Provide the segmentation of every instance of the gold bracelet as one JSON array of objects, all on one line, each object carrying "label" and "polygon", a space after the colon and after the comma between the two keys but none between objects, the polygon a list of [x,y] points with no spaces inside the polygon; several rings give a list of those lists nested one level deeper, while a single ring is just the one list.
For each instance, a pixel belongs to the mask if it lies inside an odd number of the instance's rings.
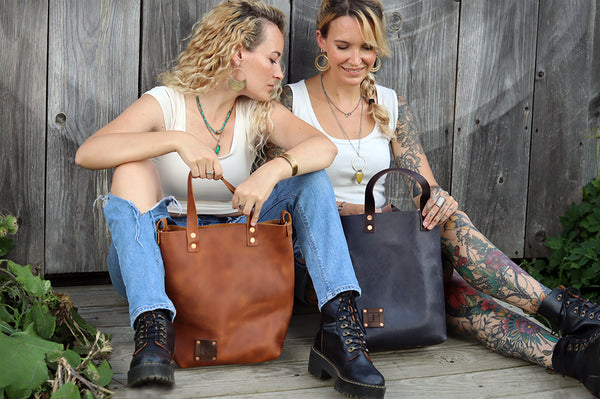
[{"label": "gold bracelet", "polygon": [[280,157],[285,159],[290,165],[292,169],[292,177],[296,175],[298,171],[298,164],[295,158],[291,155],[287,153],[283,153]]}]

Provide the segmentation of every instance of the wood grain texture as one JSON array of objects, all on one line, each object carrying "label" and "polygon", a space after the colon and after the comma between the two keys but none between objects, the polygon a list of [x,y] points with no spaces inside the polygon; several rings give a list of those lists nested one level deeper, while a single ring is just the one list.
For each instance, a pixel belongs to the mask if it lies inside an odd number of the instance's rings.
[{"label": "wood grain texture", "polygon": [[109,242],[107,229],[100,206],[95,208],[91,205],[99,194],[108,194],[111,170],[91,171],[77,167],[74,162],[75,153],[79,145],[97,130],[109,122],[137,98],[138,86],[138,73],[140,14],[140,1],[52,0],[50,6],[48,93],[48,116],[46,216],[46,274],[99,271],[106,270],[106,256]]},{"label": "wood grain texture", "polygon": [[456,115],[452,184],[453,194],[476,226],[510,257],[522,257],[529,164],[529,152],[534,72],[532,66],[535,61],[537,15],[537,2],[525,2],[517,0],[499,2],[479,1],[461,3],[461,25],[456,96]]},{"label": "wood grain texture", "polygon": [[17,235],[12,237],[16,245],[9,258],[19,263],[37,265],[44,264],[45,158],[46,126],[45,121],[46,104],[47,26],[48,1],[28,0],[16,2],[8,0],[2,0],[0,4],[0,47],[2,51],[0,62],[0,127],[0,211],[18,216],[21,227]]},{"label": "wood grain texture", "polygon": [[550,250],[541,244],[546,236],[557,236],[562,229],[559,219],[573,202],[580,202],[584,183],[585,155],[584,148],[585,136],[588,125],[589,96],[592,70],[592,59],[595,10],[594,2],[566,2],[558,0],[540,1],[535,89],[528,200],[525,257],[549,255]]},{"label": "wood grain texture", "polygon": [[[454,124],[454,106],[460,3],[452,1],[424,0],[405,0],[401,1],[384,1],[383,5],[387,24],[387,36],[392,54],[390,58],[384,60],[382,69],[377,74],[378,84],[392,88],[409,102],[419,128],[422,143],[435,177],[439,185],[451,192],[453,128]],[[390,197],[394,203],[414,206],[400,176],[394,174],[388,183]]]},{"label": "wood grain texture", "polygon": [[[339,398],[343,396],[333,390],[331,380],[319,380],[308,373],[307,365],[310,348],[319,325],[320,316],[316,311],[293,314],[281,357],[273,361],[257,364],[217,366],[175,370],[176,385],[172,389],[150,388],[126,388],[126,375],[133,351],[133,332],[129,325],[127,308],[111,286],[90,287],[58,287],[56,291],[68,293],[83,317],[99,326],[104,333],[112,334],[112,345],[114,349],[109,358],[114,374],[110,388],[117,391],[114,398],[271,398]],[[450,332],[446,343],[429,347],[371,354],[374,364],[386,379],[386,398],[442,398],[446,399],[483,398],[559,398],[588,399],[592,397],[582,385],[571,379],[549,374],[541,367],[499,355],[485,348],[470,337]],[[94,304],[89,301],[89,295],[102,297],[102,304]]]}]

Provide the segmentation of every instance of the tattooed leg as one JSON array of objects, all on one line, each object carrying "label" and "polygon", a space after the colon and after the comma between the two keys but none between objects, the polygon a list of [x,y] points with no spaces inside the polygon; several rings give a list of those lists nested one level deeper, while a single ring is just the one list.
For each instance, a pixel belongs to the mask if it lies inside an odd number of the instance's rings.
[{"label": "tattooed leg", "polygon": [[541,284],[515,264],[474,227],[467,215],[462,212],[458,211],[442,226],[442,249],[445,262],[450,262],[454,268],[471,286],[482,292],[518,307],[529,313],[534,313],[550,290]]},{"label": "tattooed leg", "polygon": [[557,339],[548,331],[531,320],[512,311],[495,302],[491,297],[477,291],[469,285],[455,273],[445,290],[448,328],[455,328],[474,337],[489,349],[505,356],[522,359],[547,368],[552,368],[552,355]]}]

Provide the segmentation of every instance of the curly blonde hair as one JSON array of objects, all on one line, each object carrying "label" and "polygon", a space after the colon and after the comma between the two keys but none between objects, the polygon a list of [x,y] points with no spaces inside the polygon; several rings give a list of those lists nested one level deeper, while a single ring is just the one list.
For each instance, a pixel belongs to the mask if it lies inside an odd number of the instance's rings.
[{"label": "curly blonde hair", "polygon": [[[283,35],[285,28],[285,15],[277,8],[267,5],[262,0],[227,0],[214,7],[195,24],[185,50],[179,54],[175,66],[159,75],[159,80],[162,84],[185,94],[203,94],[209,92],[230,75],[232,69],[232,59],[241,46],[250,51],[254,51],[265,39],[265,29],[268,24],[274,24]],[[237,99],[253,115],[250,129],[248,133],[248,143],[255,152],[265,144],[268,138],[268,127],[272,125],[270,114],[273,106],[272,100],[278,99],[281,91],[279,83],[267,101],[257,101],[244,96]]]},{"label": "curly blonde hair", "polygon": [[[328,33],[329,25],[335,19],[342,16],[349,16],[355,18],[362,28],[362,33],[367,44],[373,47],[379,56],[388,56],[391,54],[385,34],[385,19],[381,3],[377,0],[323,0],[317,13],[316,28],[320,31],[322,36],[326,39]],[[391,137],[395,137],[389,126],[390,120],[388,111],[382,106],[368,100],[376,98],[376,82],[373,73],[369,73],[365,79],[361,82],[361,96],[369,102],[368,109],[368,114],[372,115],[375,121],[383,133]]]}]

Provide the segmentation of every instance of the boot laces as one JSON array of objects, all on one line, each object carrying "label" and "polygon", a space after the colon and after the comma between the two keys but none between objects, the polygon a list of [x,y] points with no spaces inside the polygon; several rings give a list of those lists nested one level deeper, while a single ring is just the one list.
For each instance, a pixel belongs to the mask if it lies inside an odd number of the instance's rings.
[{"label": "boot laces", "polygon": [[137,352],[152,342],[162,347],[167,351],[167,342],[166,319],[162,313],[154,312],[146,312],[139,316],[135,324],[135,348]]},{"label": "boot laces", "polygon": [[340,323],[339,326],[342,330],[342,336],[344,339],[344,343],[349,353],[351,353],[357,350],[361,350],[365,352],[368,352],[366,345],[365,333],[360,316],[354,298],[350,296],[339,300],[343,302],[341,309],[343,313],[337,318]]},{"label": "boot laces", "polygon": [[565,288],[564,292],[557,296],[557,300],[562,301],[563,305],[561,309],[561,314],[571,313],[576,316],[582,318],[586,317],[591,320],[596,319],[600,321],[600,306],[591,302],[586,299],[581,297],[578,289],[570,287],[571,288]]}]

